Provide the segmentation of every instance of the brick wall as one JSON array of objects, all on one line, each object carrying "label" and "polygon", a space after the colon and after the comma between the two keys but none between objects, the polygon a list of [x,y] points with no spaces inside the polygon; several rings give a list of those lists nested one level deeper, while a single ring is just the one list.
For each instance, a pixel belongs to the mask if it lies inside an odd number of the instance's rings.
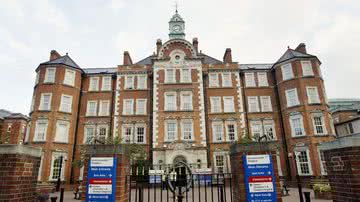
[{"label": "brick wall", "polygon": [[116,195],[115,200],[121,202],[127,202],[128,200],[130,188],[129,185],[129,180],[126,179],[130,172],[130,163],[128,158],[125,154],[123,149],[119,146],[114,150],[114,145],[98,145],[96,148],[91,150],[88,154],[84,163],[84,176],[82,184],[83,190],[82,201],[85,201],[86,197],[86,189],[88,170],[88,166],[90,155],[93,157],[117,157],[116,186]]},{"label": "brick wall", "polygon": [[41,150],[34,148],[26,146],[18,145],[0,145],[0,201],[9,201],[13,202],[22,201],[20,202],[29,201],[34,201],[35,199],[36,185],[40,163]]},{"label": "brick wall", "polygon": [[276,183],[277,201],[282,202],[280,182],[278,172],[277,166],[276,151],[271,149],[266,145],[263,146],[257,143],[249,145],[243,145],[239,144],[231,146],[230,152],[230,156],[231,168],[233,176],[232,180],[233,186],[233,191],[232,189],[234,200],[236,202],[247,202],[246,193],[246,187],[244,175],[243,158],[242,159],[243,154],[251,155],[272,154],[273,168]]},{"label": "brick wall", "polygon": [[337,139],[336,141],[331,142],[321,145],[325,148],[324,155],[325,155],[328,177],[332,191],[333,202],[344,202],[357,201],[360,197],[360,135],[356,135]]}]

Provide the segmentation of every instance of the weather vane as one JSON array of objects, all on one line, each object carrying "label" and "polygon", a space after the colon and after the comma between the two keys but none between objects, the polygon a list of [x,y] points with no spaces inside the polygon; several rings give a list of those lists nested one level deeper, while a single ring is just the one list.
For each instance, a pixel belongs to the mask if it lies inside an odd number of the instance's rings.
[{"label": "weather vane", "polygon": [[176,13],[178,13],[178,3],[179,2],[175,1],[175,5]]}]

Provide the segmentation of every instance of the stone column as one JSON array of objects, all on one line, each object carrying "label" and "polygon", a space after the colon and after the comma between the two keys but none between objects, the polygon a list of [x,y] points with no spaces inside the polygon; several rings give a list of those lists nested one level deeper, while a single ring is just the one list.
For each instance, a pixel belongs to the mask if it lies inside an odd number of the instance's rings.
[{"label": "stone column", "polygon": [[282,202],[281,194],[281,190],[277,167],[276,152],[275,146],[273,145],[261,143],[253,143],[249,144],[235,144],[231,146],[230,151],[230,158],[232,175],[233,189],[234,202],[247,202],[246,193],[246,186],[248,186],[245,182],[244,167],[243,154],[252,155],[256,155],[271,154],[272,158],[273,168],[275,180],[276,190],[276,194],[277,202]]},{"label": "stone column", "polygon": [[130,163],[128,157],[125,153],[125,148],[121,145],[97,145],[93,146],[88,146],[86,150],[84,166],[84,175],[82,185],[82,191],[83,193],[81,197],[84,202],[86,198],[86,190],[88,171],[88,167],[89,161],[91,157],[117,157],[116,186],[116,201],[123,202],[127,202],[129,197],[130,187],[129,188],[130,182],[127,178],[130,173]]},{"label": "stone column", "polygon": [[33,147],[21,145],[0,145],[0,201],[18,202],[35,201],[36,186],[38,174],[41,158],[41,149]]},{"label": "stone column", "polygon": [[332,193],[332,197],[334,202],[339,202],[356,201],[360,199],[360,134],[356,135],[342,137],[334,141],[321,144],[320,149],[324,151],[325,158],[328,177],[330,184]]}]

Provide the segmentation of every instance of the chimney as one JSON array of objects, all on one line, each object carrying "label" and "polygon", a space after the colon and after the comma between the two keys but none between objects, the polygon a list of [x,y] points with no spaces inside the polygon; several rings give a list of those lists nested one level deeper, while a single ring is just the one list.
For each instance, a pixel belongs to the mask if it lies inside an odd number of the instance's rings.
[{"label": "chimney", "polygon": [[194,37],[196,38],[193,38],[193,47],[195,48],[196,54],[198,51],[198,38]]},{"label": "chimney", "polygon": [[230,48],[227,48],[224,55],[223,60],[224,63],[232,63],[232,59],[231,50]]},{"label": "chimney", "polygon": [[123,65],[132,65],[132,61],[130,55],[128,51],[124,51],[123,58]]},{"label": "chimney", "polygon": [[50,59],[48,60],[54,60],[62,56],[55,50],[51,50],[50,55]]},{"label": "chimney", "polygon": [[295,50],[299,52],[307,54],[305,53],[307,53],[306,48],[306,47],[305,43],[300,43],[296,48]]},{"label": "chimney", "polygon": [[162,45],[162,40],[161,39],[157,39],[156,45],[157,49],[157,56],[159,53],[159,51]]}]

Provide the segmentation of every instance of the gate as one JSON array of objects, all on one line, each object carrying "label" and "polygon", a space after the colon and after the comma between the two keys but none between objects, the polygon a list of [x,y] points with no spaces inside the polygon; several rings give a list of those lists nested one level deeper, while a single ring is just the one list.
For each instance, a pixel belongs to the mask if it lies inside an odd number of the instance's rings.
[{"label": "gate", "polygon": [[127,179],[130,183],[129,202],[204,202],[224,202],[233,201],[232,186],[232,173],[206,174],[178,174],[173,172],[168,174],[155,174],[147,173],[144,175],[135,174],[127,176]]}]

